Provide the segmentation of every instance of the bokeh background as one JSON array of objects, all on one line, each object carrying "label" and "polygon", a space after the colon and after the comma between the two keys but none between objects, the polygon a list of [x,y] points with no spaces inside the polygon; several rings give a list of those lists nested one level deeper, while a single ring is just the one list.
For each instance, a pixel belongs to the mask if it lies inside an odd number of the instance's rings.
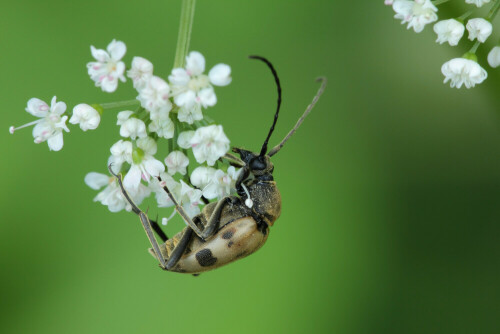
[{"label": "bokeh background", "polygon": [[[129,82],[120,86],[116,94],[107,94],[94,87],[87,74],[85,64],[91,60],[89,45],[103,48],[114,38],[125,41],[129,50],[124,60],[129,64],[135,54],[153,61],[156,75],[168,76],[173,63],[181,1],[22,1],[3,1],[0,16],[1,157],[0,228],[0,333],[499,333],[500,289],[500,117],[499,102],[500,70],[488,68],[484,56],[498,38],[500,21],[487,47],[479,50],[480,63],[489,70],[489,79],[473,90],[454,90],[442,84],[441,64],[464,53],[470,45],[465,40],[456,48],[436,44],[431,26],[419,35],[400,25],[383,1],[298,1],[292,0],[198,1],[190,48],[205,54],[208,68],[221,61],[232,65],[233,84],[216,90],[219,102],[208,114],[222,124],[233,144],[257,151],[267,133],[275,107],[275,86],[267,67],[245,57],[250,54],[262,54],[274,62],[283,84],[283,108],[272,142],[277,143],[291,128],[318,88],[313,79],[324,74],[330,79],[326,92],[309,118],[274,160],[275,176],[282,193],[283,211],[263,249],[247,258],[199,277],[162,272],[147,252],[148,242],[136,216],[126,212],[114,214],[92,200],[96,193],[82,183],[88,171],[105,172],[109,148],[119,137],[114,113],[106,113],[98,130],[84,133],[74,126],[61,152],[49,152],[47,144],[34,145],[30,129],[9,135],[7,128],[34,120],[24,109],[28,99],[34,96],[49,101],[54,94],[69,105],[133,99],[136,95]],[[463,13],[462,1],[451,1],[438,12],[444,18]],[[179,220],[166,227],[170,236],[184,226]],[[159,210],[150,203],[150,215],[166,216],[171,210]]]}]

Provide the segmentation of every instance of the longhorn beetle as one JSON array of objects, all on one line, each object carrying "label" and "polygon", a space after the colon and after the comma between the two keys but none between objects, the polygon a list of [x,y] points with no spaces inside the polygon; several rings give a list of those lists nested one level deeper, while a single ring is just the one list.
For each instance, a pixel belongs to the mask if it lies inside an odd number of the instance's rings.
[{"label": "longhorn beetle", "polygon": [[[265,58],[258,56],[250,56],[250,58],[260,60],[267,64],[273,75],[277,86],[278,94],[277,108],[272,125],[259,153],[233,147],[233,152],[239,154],[240,158],[229,153],[224,156],[232,165],[242,168],[235,185],[238,196],[227,196],[219,201],[207,204],[199,215],[190,218],[179,204],[161,178],[157,177],[164,190],[175,205],[176,210],[188,225],[171,239],[166,236],[156,222],[150,220],[146,214],[135,205],[123,187],[121,175],[117,175],[109,168],[110,172],[117,178],[123,194],[132,207],[133,212],[138,215],[152,246],[149,251],[158,261],[162,269],[175,272],[197,274],[219,267],[255,252],[267,241],[269,229],[281,214],[281,196],[272,175],[274,168],[270,158],[277,153],[295,132],[318,101],[326,86],[326,78],[317,79],[322,85],[310,104],[292,129],[279,144],[266,153],[269,140],[277,121],[281,103],[281,88],[278,76],[272,64]],[[164,243],[159,245],[152,231],[154,230]]]}]

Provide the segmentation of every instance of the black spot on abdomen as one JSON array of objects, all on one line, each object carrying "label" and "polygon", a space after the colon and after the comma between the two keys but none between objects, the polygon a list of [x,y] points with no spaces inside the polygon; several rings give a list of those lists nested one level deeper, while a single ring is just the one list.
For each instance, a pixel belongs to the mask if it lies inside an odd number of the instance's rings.
[{"label": "black spot on abdomen", "polygon": [[223,233],[222,238],[225,239],[229,239],[233,236],[233,232],[232,230],[228,230],[230,231],[225,231],[227,232]]},{"label": "black spot on abdomen", "polygon": [[198,252],[197,252],[195,256],[199,264],[203,267],[211,266],[215,264],[217,262],[217,258],[213,257],[212,253],[210,249],[204,249]]}]

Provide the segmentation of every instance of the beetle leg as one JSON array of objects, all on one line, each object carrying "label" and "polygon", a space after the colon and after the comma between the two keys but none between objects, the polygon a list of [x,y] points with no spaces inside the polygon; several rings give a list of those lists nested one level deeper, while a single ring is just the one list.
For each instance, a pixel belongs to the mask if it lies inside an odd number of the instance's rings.
[{"label": "beetle leg", "polygon": [[184,233],[179,242],[174,248],[171,253],[166,265],[166,269],[169,270],[175,266],[186,249],[191,238],[193,233],[193,229],[187,228]]},{"label": "beetle leg", "polygon": [[149,221],[150,221],[152,228],[157,235],[163,242],[167,241],[169,239],[167,235],[164,232],[156,221],[150,219]]},{"label": "beetle leg", "polygon": [[248,178],[249,174],[249,170],[247,166],[244,166],[238,177],[238,178],[235,183],[235,187],[237,191],[237,193],[241,196],[245,193],[242,186],[243,181]]},{"label": "beetle leg", "polygon": [[231,202],[231,197],[227,196],[228,197],[225,197],[217,203],[215,208],[210,217],[204,229],[202,234],[202,238],[205,239],[212,236],[217,229],[218,226],[220,221],[220,217],[222,212],[223,206],[230,202]]},{"label": "beetle leg", "polygon": [[227,153],[221,157],[229,161],[231,165],[233,165],[236,167],[241,168],[245,166],[245,164],[241,159],[234,155],[230,153]]},{"label": "beetle leg", "polygon": [[[189,216],[187,214],[183,208],[177,201],[166,185],[164,185],[163,188],[170,198],[174,204],[178,213],[188,225],[201,239],[202,237],[202,232]],[[163,182],[160,176],[157,176],[157,178],[160,182],[161,183]]]},{"label": "beetle leg", "polygon": [[124,196],[131,206],[132,207],[132,211],[138,215],[148,238],[151,244],[156,255],[157,260],[159,261],[162,268],[166,268],[165,260],[162,255],[157,241],[153,233],[150,221],[146,214],[138,208],[136,204],[132,200],[126,191],[123,186],[122,181],[121,175],[116,175],[112,170],[110,165],[109,170],[111,174],[117,178],[119,185]]}]

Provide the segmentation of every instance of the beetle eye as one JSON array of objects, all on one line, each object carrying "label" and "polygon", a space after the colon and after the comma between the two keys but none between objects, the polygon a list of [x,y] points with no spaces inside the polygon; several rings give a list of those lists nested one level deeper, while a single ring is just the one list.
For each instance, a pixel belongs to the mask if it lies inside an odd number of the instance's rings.
[{"label": "beetle eye", "polygon": [[260,156],[251,160],[249,166],[250,164],[250,169],[255,170],[264,170],[266,167],[266,165],[264,161],[262,161]]}]

